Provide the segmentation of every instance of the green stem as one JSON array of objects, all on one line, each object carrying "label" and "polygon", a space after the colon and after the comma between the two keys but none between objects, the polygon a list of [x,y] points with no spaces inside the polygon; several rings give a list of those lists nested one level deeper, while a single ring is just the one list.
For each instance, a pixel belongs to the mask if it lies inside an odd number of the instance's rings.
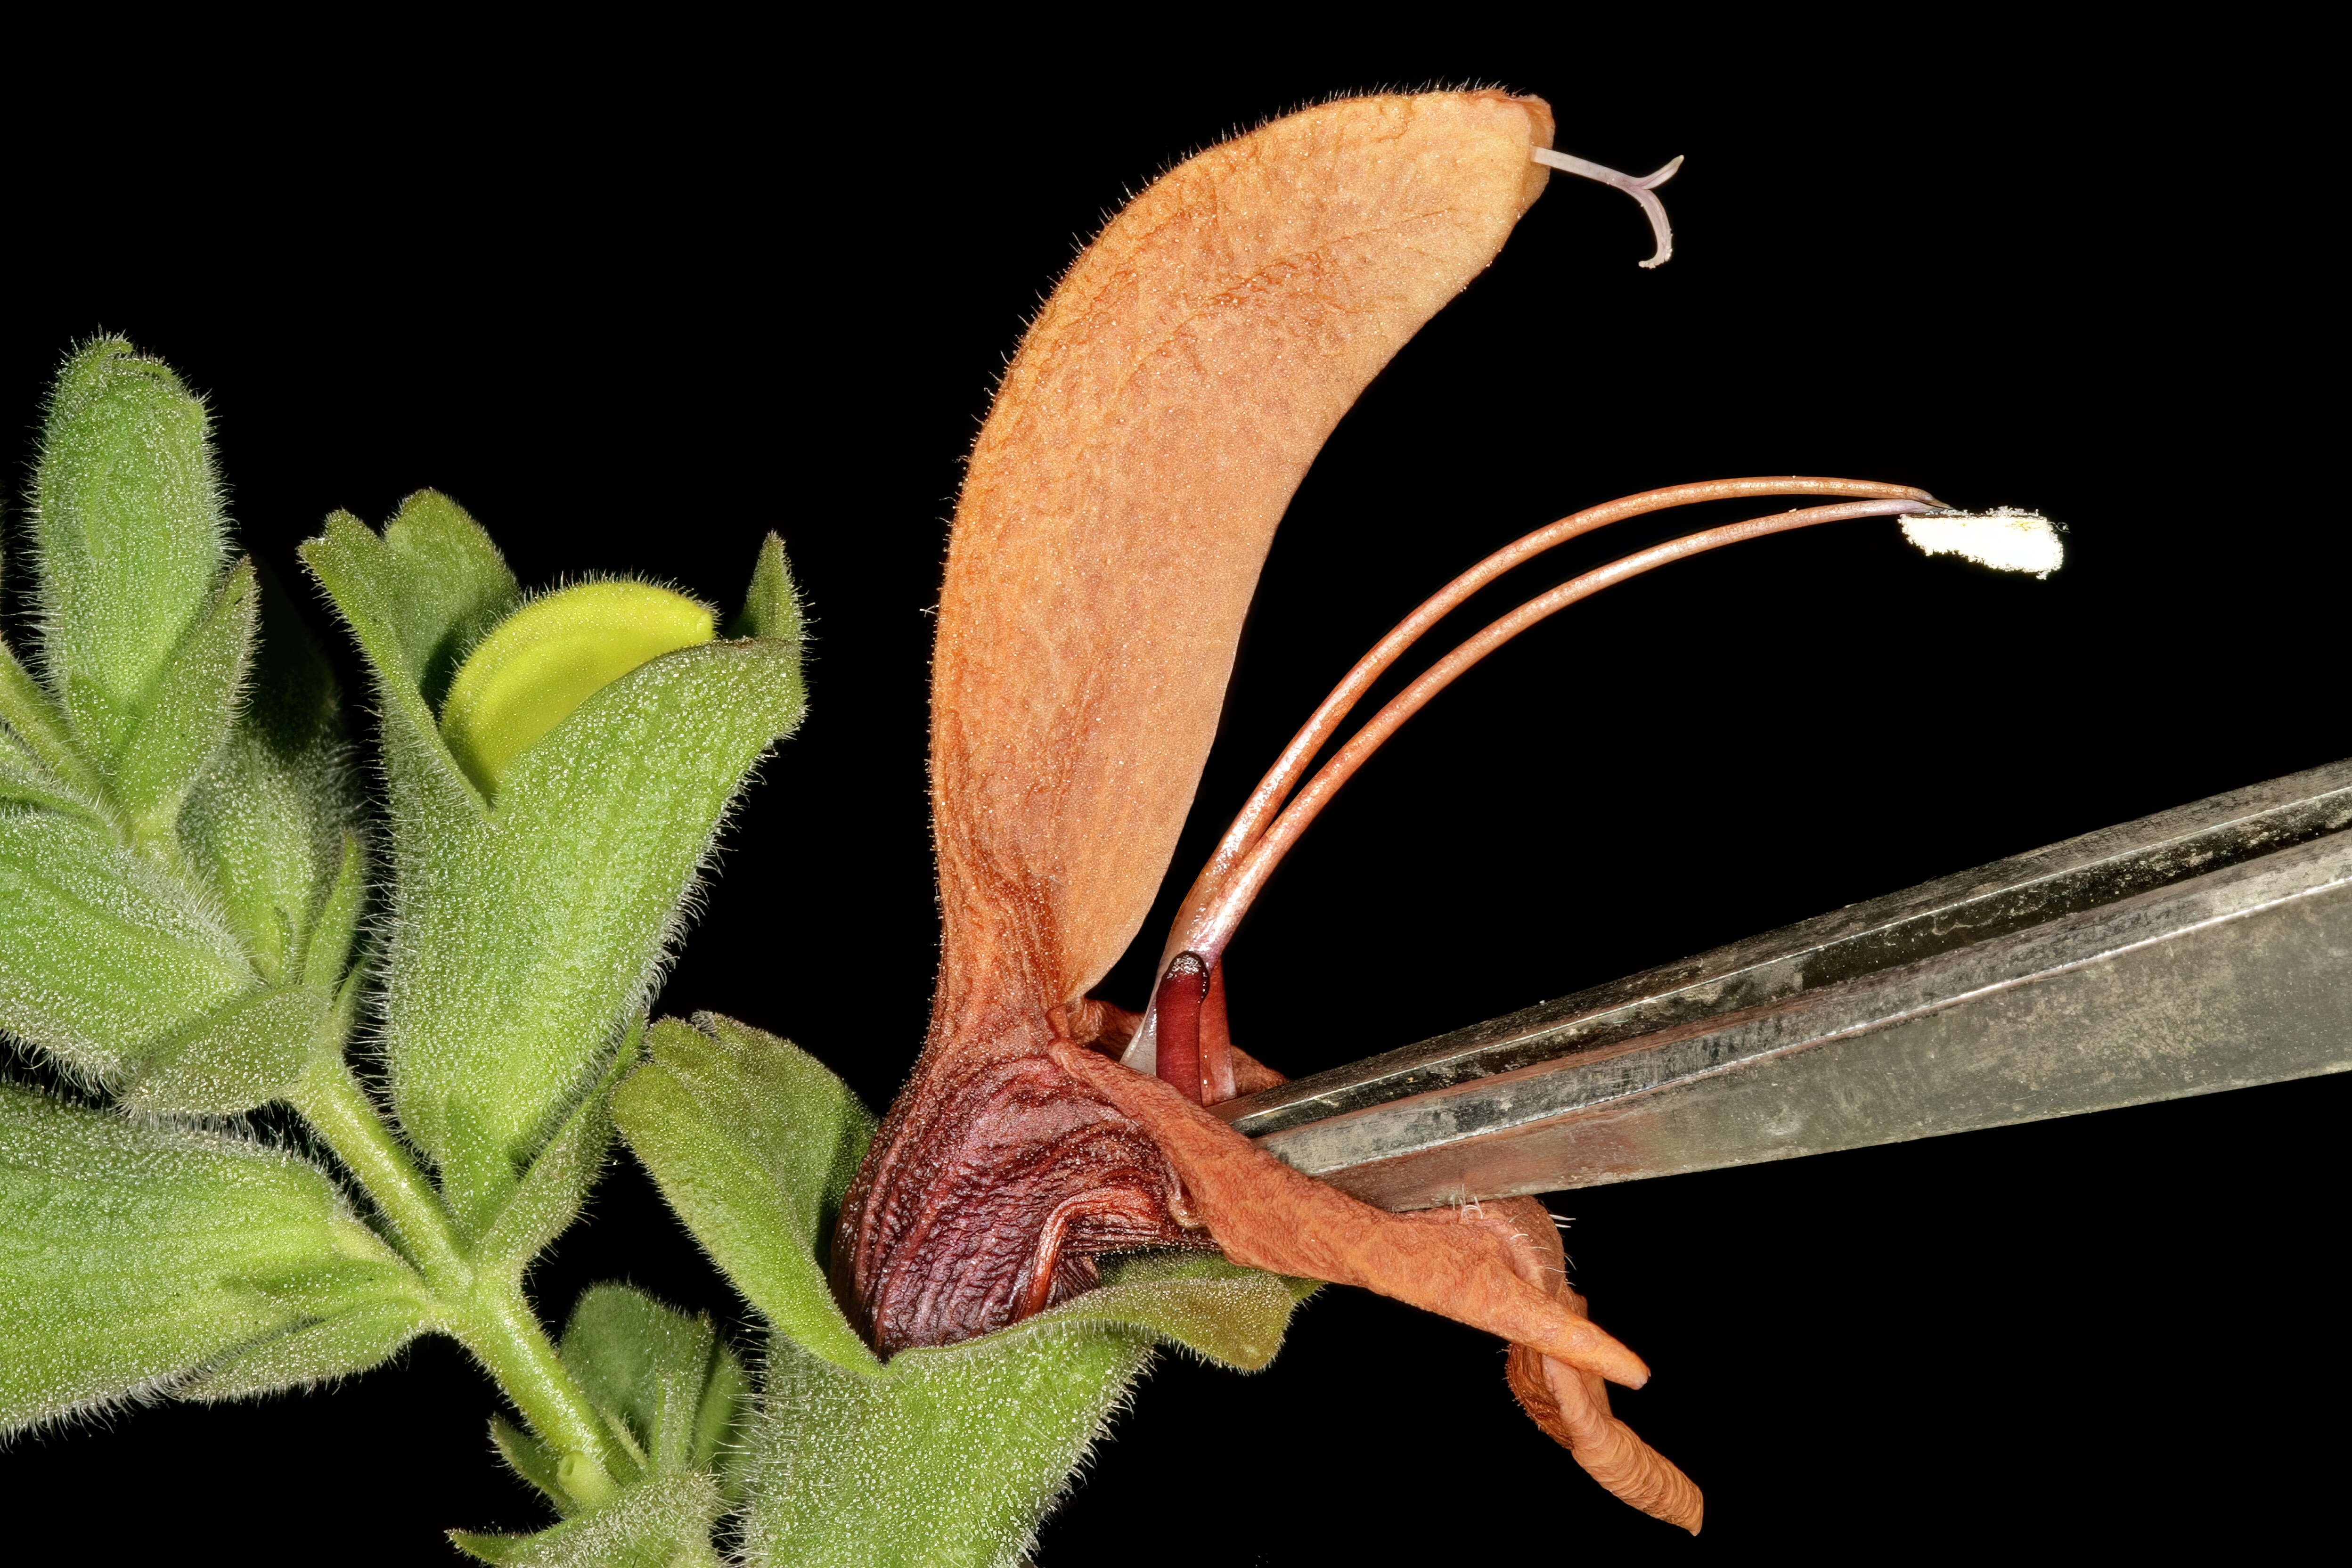
[{"label": "green stem", "polygon": [[449,1322],[451,1331],[484,1365],[539,1435],[563,1453],[560,1474],[563,1489],[584,1507],[593,1508],[608,1501],[619,1489],[614,1475],[635,1469],[570,1374],[516,1283],[486,1281],[475,1294],[472,1311]]},{"label": "green stem", "polygon": [[440,1198],[337,1053],[321,1052],[321,1059],[295,1089],[290,1100],[363,1187],[393,1228],[398,1240],[436,1294],[469,1295],[474,1283],[471,1263]]},{"label": "green stem", "polygon": [[616,1474],[631,1474],[635,1468],[567,1369],[520,1290],[520,1279],[500,1272],[478,1273],[470,1250],[462,1241],[441,1198],[337,1053],[329,1052],[294,1091],[292,1102],[377,1205],[431,1290],[444,1327],[473,1353],[537,1433],[562,1452],[564,1488],[584,1507],[596,1507],[617,1492]]}]

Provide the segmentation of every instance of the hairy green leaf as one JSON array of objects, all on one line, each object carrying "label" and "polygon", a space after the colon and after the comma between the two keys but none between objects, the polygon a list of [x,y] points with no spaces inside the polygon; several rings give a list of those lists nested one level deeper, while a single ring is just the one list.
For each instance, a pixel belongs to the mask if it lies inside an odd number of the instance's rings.
[{"label": "hairy green leaf", "polygon": [[352,965],[367,894],[365,857],[357,834],[347,830],[343,835],[341,863],[309,932],[303,934],[300,982],[317,988],[335,984]]},{"label": "hairy green leaf", "polygon": [[855,1373],[779,1338],[772,1347],[749,1466],[746,1555],[751,1563],[850,1568],[987,1567],[1016,1562],[1151,1351],[1139,1332],[1065,1325],[1055,1328],[1019,1327],[949,1349],[902,1352],[887,1376]]},{"label": "hairy green leaf", "polygon": [[502,1201],[487,1194],[463,1207],[497,1215],[474,1250],[483,1267],[520,1269],[572,1224],[602,1171],[610,1150],[614,1128],[611,1114],[612,1087],[637,1058],[643,1021],[637,1020],[602,1079],[580,1100]]},{"label": "hairy green leaf", "polygon": [[383,1036],[396,1108],[405,1129],[438,1164],[461,1225],[478,1232],[629,1015],[643,1005],[689,889],[730,801],[761,752],[796,724],[804,704],[793,647],[770,638],[705,644],[650,660],[598,690],[508,766],[493,812],[451,758],[413,672],[422,667],[398,606],[410,585],[392,542],[341,519],[305,554],[353,626],[384,693],[386,775],[391,785],[394,887],[385,974]]},{"label": "hairy green leaf", "polygon": [[520,603],[520,590],[489,536],[454,500],[428,489],[410,496],[380,535],[346,512],[333,515],[323,536],[306,544],[301,552],[348,619],[373,664],[412,693],[429,719],[467,649]]},{"label": "hairy green leaf", "polygon": [[283,1096],[294,1087],[317,1052],[340,1047],[349,1021],[349,1005],[339,1011],[332,993],[299,985],[253,994],[232,1003],[175,1035],[142,1050],[126,1068],[123,1105],[141,1115],[230,1113],[249,1110]]},{"label": "hairy green leaf", "polygon": [[1150,1254],[1108,1266],[1103,1286],[1015,1326],[951,1347],[901,1351],[880,1373],[861,1373],[775,1337],[744,1479],[750,1502],[745,1549],[751,1563],[806,1564],[998,1564],[1017,1562],[1158,1342],[1172,1342],[1243,1371],[1262,1368],[1277,1349],[1292,1309],[1313,1283],[1293,1282],[1202,1256]]},{"label": "hairy green leaf", "polygon": [[998,1563],[1014,1561],[1157,1343],[1173,1343],[1237,1370],[1256,1371],[1276,1353],[1295,1305],[1314,1285],[1244,1268],[1200,1253],[1132,1255],[1106,1265],[1102,1286],[1020,1324],[950,1348],[902,1351],[884,1366],[857,1336],[831,1296],[821,1260],[841,1199],[873,1132],[875,1121],[836,1076],[787,1041],[706,1013],[691,1027],[665,1019],[647,1033],[648,1058],[614,1096],[615,1120],[676,1211],[774,1328],[744,1482],[750,1499],[746,1546],[752,1562],[836,1564]]},{"label": "hairy green leaf", "polygon": [[[336,681],[282,585],[265,573],[261,580],[259,636],[247,704],[228,739],[190,793],[177,829],[191,868],[213,890],[257,966],[275,984],[292,981],[330,890],[346,875],[351,900],[361,898],[363,866],[345,869],[357,847],[350,833],[356,807]],[[335,972],[299,976],[331,987],[350,948],[347,929],[320,959]]]},{"label": "hairy green leaf", "polygon": [[583,1293],[564,1332],[561,1348],[562,1360],[593,1402],[614,1421],[655,1475],[716,1470],[741,1417],[750,1383],[740,1363],[707,1316],[688,1317],[629,1286],[603,1283]]},{"label": "hairy green leaf", "polygon": [[571,1514],[578,1506],[564,1484],[562,1460],[550,1446],[502,1415],[494,1415],[489,1425],[493,1445],[510,1468],[522,1479],[541,1492],[562,1513]]},{"label": "hairy green leaf", "polygon": [[48,693],[0,639],[0,732],[5,732],[38,763],[42,769],[80,797],[94,801],[103,794],[98,776],[75,745]]},{"label": "hairy green leaf", "polygon": [[762,542],[744,605],[728,629],[732,637],[770,638],[789,644],[797,655],[804,636],[803,615],[781,538],[772,531]]},{"label": "hairy green leaf", "polygon": [[1030,1321],[1039,1323],[1094,1324],[1140,1329],[1161,1342],[1183,1347],[1207,1360],[1243,1372],[1256,1372],[1269,1363],[1279,1348],[1294,1309],[1321,1288],[1318,1280],[1287,1278],[1232,1264],[1212,1254],[1168,1251],[1128,1255],[1104,1263],[1101,1285]]},{"label": "hairy green leaf", "polygon": [[242,700],[245,678],[253,645],[258,597],[253,566],[248,558],[225,581],[152,683],[149,697],[123,739],[110,789],[126,815],[133,838],[140,843],[170,842],[188,791],[226,738]]},{"label": "hairy green leaf", "polygon": [[[363,862],[356,835],[346,833],[343,866],[310,932],[300,975],[292,984],[249,993],[175,1032],[127,1052],[118,1074],[123,1108],[140,1115],[236,1113],[287,1097],[322,1058],[339,1059],[352,1035],[366,977],[346,966],[364,895]],[[565,1216],[577,1212],[576,1198]]]},{"label": "hairy green leaf", "polygon": [[84,792],[68,784],[12,731],[0,727],[0,809],[16,807],[59,813],[99,825],[110,820],[109,809],[95,792]]},{"label": "hairy green leaf", "polygon": [[53,775],[13,732],[0,726],[0,807],[12,806],[69,811],[71,799],[59,788]]},{"label": "hairy green leaf", "polygon": [[80,1110],[21,1089],[0,1087],[0,1430],[9,1430],[186,1384],[202,1397],[220,1397],[358,1370],[432,1321],[410,1270],[351,1213],[325,1174],[289,1153],[244,1140]]},{"label": "hairy green leaf", "polygon": [[354,1275],[348,1280],[350,1294],[331,1313],[219,1358],[173,1389],[174,1396],[190,1402],[215,1403],[338,1380],[381,1365],[431,1326],[428,1310],[413,1290],[390,1290],[391,1282]]},{"label": "hairy green leaf", "polygon": [[726,1504],[714,1482],[704,1475],[658,1477],[626,1488],[606,1507],[528,1537],[450,1531],[452,1542],[478,1561],[515,1568],[719,1568],[720,1560],[709,1543],[709,1533]]},{"label": "hairy green leaf", "polygon": [[346,513],[331,516],[324,534],[302,545],[301,556],[344,617],[375,675],[384,760],[396,824],[425,836],[486,813],[487,805],[443,742],[434,709],[468,647],[510,612],[520,597],[519,587],[487,533],[453,501],[427,490],[411,497],[380,535]]},{"label": "hairy green leaf", "polygon": [[400,872],[386,980],[385,1033],[395,1104],[406,1127],[438,1159],[464,1158],[452,1111],[461,1110],[502,1157],[521,1160],[628,1014],[643,1006],[693,879],[736,789],[764,749],[799,718],[798,670],[768,643],[705,644],[651,662],[603,689],[509,768],[492,821],[452,827],[420,842],[394,823]]},{"label": "hairy green leaf", "polygon": [[47,407],[35,485],[35,542],[38,565],[42,663],[71,730],[94,761],[112,763],[145,712],[157,682],[214,594],[224,563],[226,529],[203,404],[159,361],[141,357],[124,339],[102,338],[76,352],[62,368]]},{"label": "hairy green leaf", "polygon": [[109,830],[91,820],[49,812],[0,808],[0,1026],[49,1053],[85,1079],[112,1080],[143,1050],[258,988],[260,977],[210,904],[149,860],[122,847]]},{"label": "hairy green leaf", "polygon": [[875,1119],[839,1079],[790,1042],[717,1015],[701,1014],[691,1027],[675,1019],[663,1019],[648,1033],[649,1059],[625,1082],[614,1099],[614,1119],[669,1203],[734,1283],[779,1332],[845,1367],[871,1370],[879,1364],[833,1302],[822,1261],[842,1199],[876,1128]]}]

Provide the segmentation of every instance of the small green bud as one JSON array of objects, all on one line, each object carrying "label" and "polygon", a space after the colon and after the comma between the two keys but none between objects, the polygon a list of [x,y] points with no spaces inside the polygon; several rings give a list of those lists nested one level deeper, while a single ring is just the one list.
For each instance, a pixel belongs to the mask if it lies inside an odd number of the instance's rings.
[{"label": "small green bud", "polygon": [[47,680],[74,733],[91,756],[110,764],[143,715],[155,686],[191,626],[201,617],[226,565],[226,527],[204,405],[162,362],[141,357],[125,340],[106,337],[84,346],[63,367],[47,409],[34,489],[34,534],[40,575],[40,624]]},{"label": "small green bud", "polygon": [[593,694],[655,658],[713,639],[716,621],[709,608],[674,592],[633,581],[587,583],[530,602],[497,626],[469,656],[454,679],[440,721],[452,754],[486,795],[494,792],[511,761],[556,727]]}]

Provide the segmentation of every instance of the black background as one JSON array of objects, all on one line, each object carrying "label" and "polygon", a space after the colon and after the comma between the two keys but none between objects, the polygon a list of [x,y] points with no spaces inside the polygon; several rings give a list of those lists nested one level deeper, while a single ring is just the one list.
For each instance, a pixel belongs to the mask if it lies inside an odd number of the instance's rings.
[{"label": "black background", "polygon": [[[2296,40],[2272,34],[2059,36],[2033,14],[1968,11],[1885,23],[1643,21],[1274,48],[1234,21],[1122,38],[798,36],[544,40],[509,57],[461,39],[348,40],[312,71],[205,93],[103,81],[25,133],[0,384],[11,471],[24,473],[45,382],[73,341],[121,330],[211,394],[241,537],[281,573],[332,507],[380,521],[415,487],[445,488],[489,527],[524,581],[632,569],[732,605],[765,529],[782,531],[814,616],[811,717],[751,795],[664,1008],[714,1008],[792,1036],[884,1105],[919,1041],[936,949],[922,767],[930,605],[961,456],[1026,314],[1107,212],[1181,153],[1328,92],[1395,83],[1499,81],[1550,99],[1562,149],[1639,173],[1677,153],[1675,259],[1651,274],[1639,213],[1621,195],[1557,178],[1496,266],[1402,353],[1333,437],[1277,540],[1172,888],[1181,889],[1249,784],[1332,679],[1401,613],[1478,555],[1559,513],[1654,484],[1749,473],[1834,473],[1925,484],[1953,503],[2034,505],[2071,526],[2069,565],[2046,584],[1913,556],[1884,522],[1762,541],[1619,587],[1520,640],[1414,721],[1307,837],[1233,949],[1231,987],[1242,1041],[1290,1072],[1328,1066],[2009,853],[2352,753],[2340,669],[2347,556],[2318,378],[2338,357],[2330,174],[2297,112]],[[2336,1079],[1557,1197],[1581,1288],[1657,1375],[1618,1410],[1707,1489],[1707,1533],[1696,1544],[1603,1497],[1510,1404],[1493,1342],[1385,1300],[1327,1290],[1255,1379],[1163,1360],[1042,1542],[1041,1561],[1412,1561],[1573,1548],[1632,1561],[1757,1545],[1909,1554],[2021,1544],[2256,1546],[2338,1521],[2340,1124],[2352,1086]],[[543,1516],[488,1449],[491,1388],[441,1339],[339,1389],[223,1410],[163,1405],[19,1442],[0,1458],[0,1489],[21,1529],[67,1521],[93,1556],[152,1562],[186,1538],[254,1560],[436,1561],[444,1526],[529,1528]],[[738,1324],[747,1313],[625,1161],[534,1279],[551,1321],[588,1281],[618,1276]],[[1541,585],[1691,522],[1680,515],[1583,540],[1465,613],[1464,631]],[[1140,1003],[1139,950],[1105,993]]]}]

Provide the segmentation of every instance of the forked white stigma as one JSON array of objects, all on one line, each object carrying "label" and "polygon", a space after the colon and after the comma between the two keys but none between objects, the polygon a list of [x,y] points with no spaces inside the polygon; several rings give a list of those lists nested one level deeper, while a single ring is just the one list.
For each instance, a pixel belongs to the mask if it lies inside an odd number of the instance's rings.
[{"label": "forked white stigma", "polygon": [[1996,509],[1981,513],[1935,511],[1906,518],[1901,525],[1907,540],[1927,554],[1951,553],[1996,570],[2029,573],[2043,579],[2063,563],[2063,547],[2058,525],[2038,513],[2011,509]]},{"label": "forked white stigma", "polygon": [[1671,227],[1661,201],[1654,194],[1655,187],[1670,181],[1685,161],[1681,155],[1650,175],[1637,177],[1552,150],[1538,148],[1531,153],[1535,163],[1624,191],[1637,201],[1651,223],[1655,247],[1653,257],[1638,264],[1644,268],[1656,268],[1672,256],[1673,245]]}]

